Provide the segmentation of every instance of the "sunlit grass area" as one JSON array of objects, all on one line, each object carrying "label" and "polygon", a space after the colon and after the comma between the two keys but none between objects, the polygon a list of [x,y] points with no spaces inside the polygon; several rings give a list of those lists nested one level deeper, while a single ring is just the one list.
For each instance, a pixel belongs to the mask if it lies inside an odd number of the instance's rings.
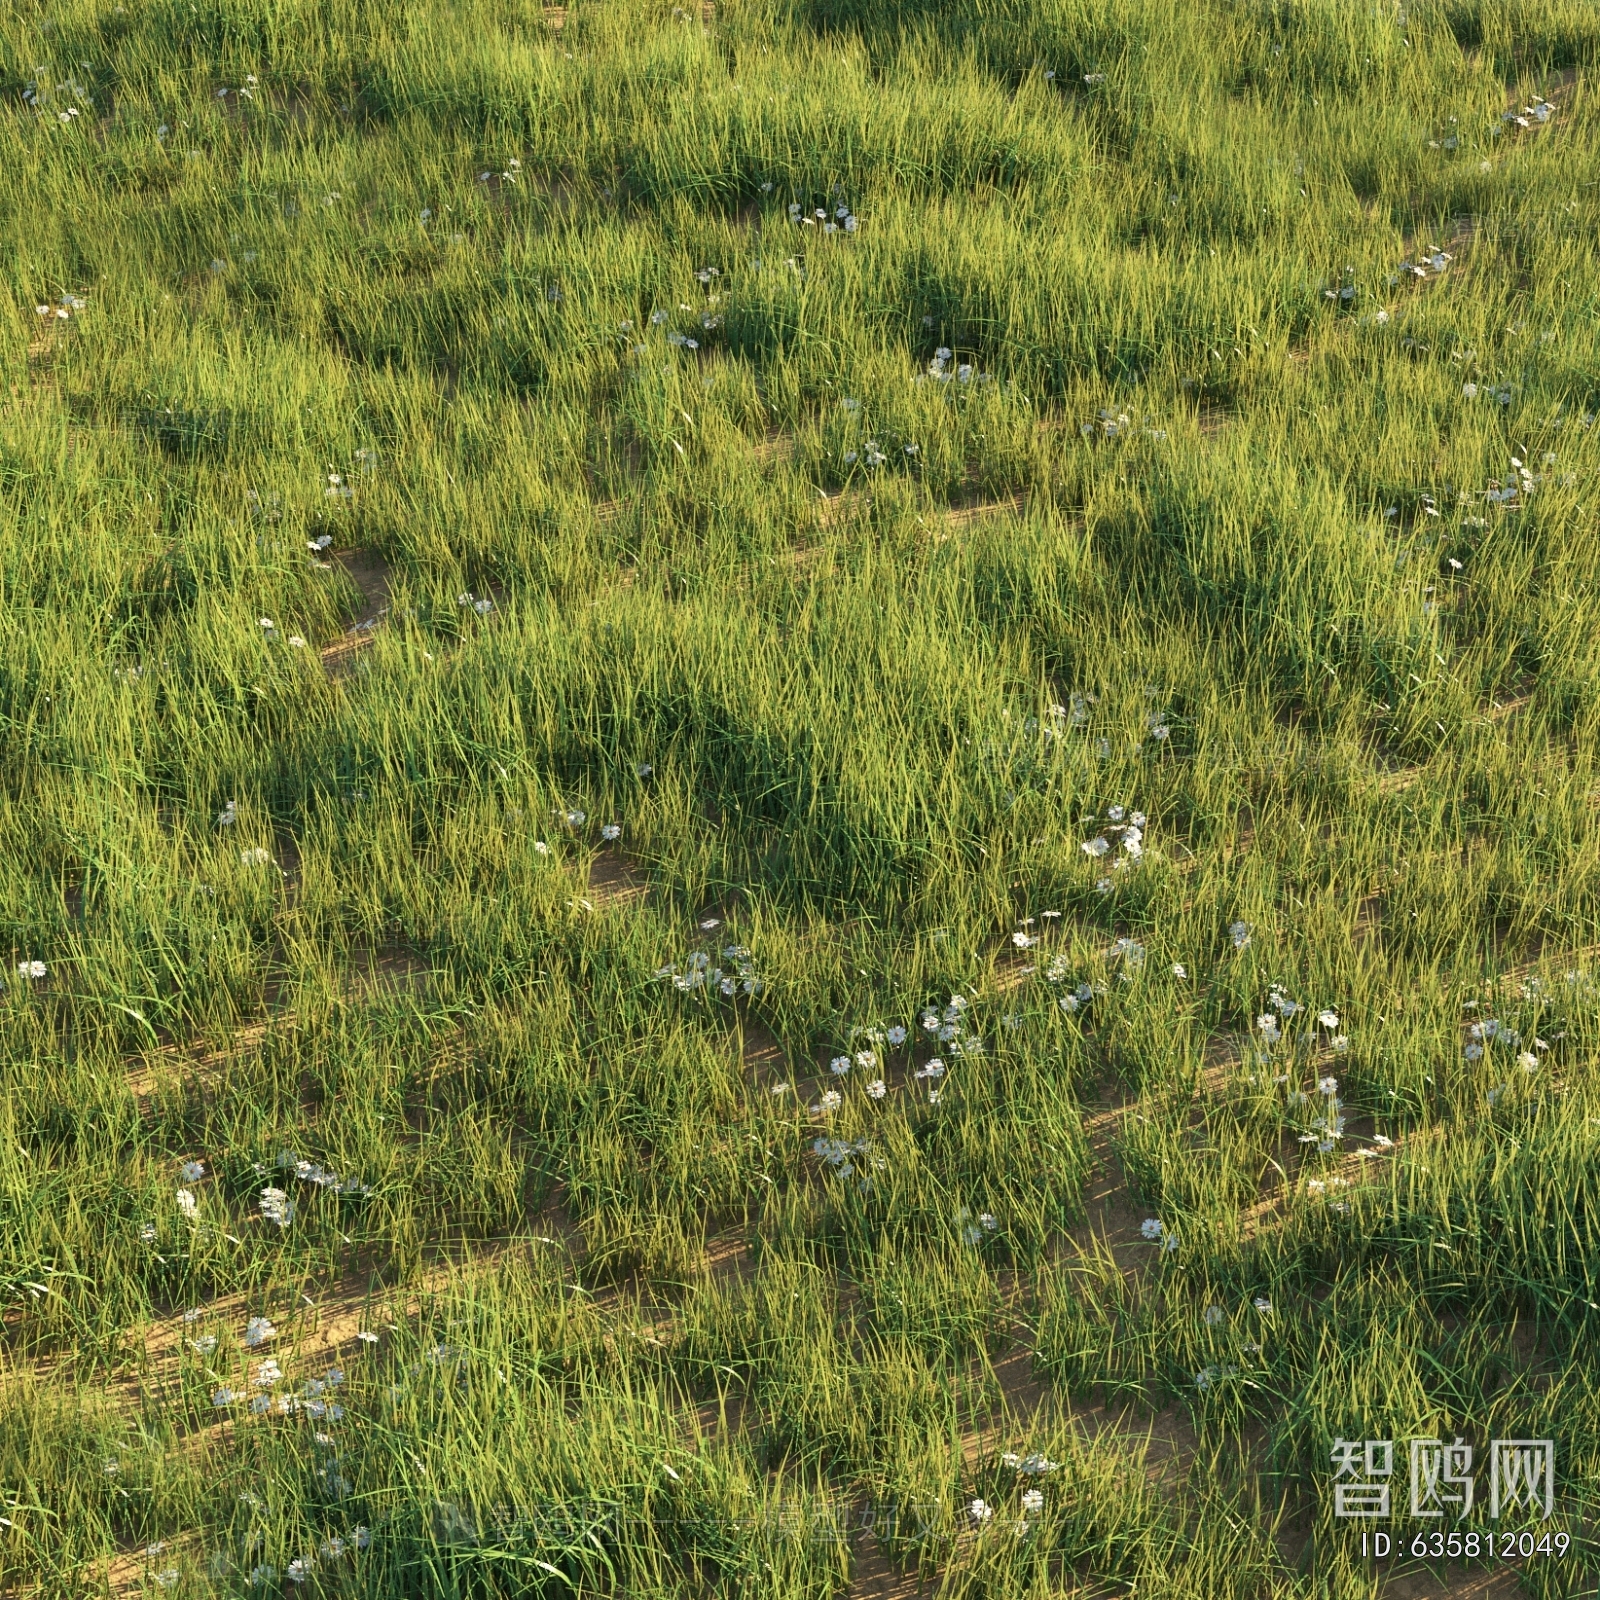
[{"label": "sunlit grass area", "polygon": [[[16,1595],[861,1597],[1593,1595],[1600,1472],[1600,521],[1598,11],[1576,0],[723,0],[710,4],[23,0],[0,16],[0,974],[0,1584]],[[1333,1499],[1340,1441],[1392,1441],[1395,1561],[1374,1564]],[[1409,1440],[1473,1448],[1471,1514],[1410,1520]],[[1553,1440],[1551,1502],[1489,1508],[1492,1440]],[[1531,1532],[1535,1554],[1455,1563],[1409,1555],[1415,1531]]]}]

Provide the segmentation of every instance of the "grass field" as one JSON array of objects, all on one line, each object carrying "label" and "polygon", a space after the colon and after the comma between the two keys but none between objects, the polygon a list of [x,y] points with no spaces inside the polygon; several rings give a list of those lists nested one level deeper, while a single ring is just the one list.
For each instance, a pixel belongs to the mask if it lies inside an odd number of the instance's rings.
[{"label": "grass field", "polygon": [[[577,0],[562,10],[516,0],[18,0],[0,16],[0,838],[0,1588],[10,1595],[860,1597],[1594,1595],[1600,1580],[1600,429],[1600,10],[1586,0]],[[1408,1440],[1474,1447],[1472,1514],[1409,1518]],[[1489,1508],[1492,1439],[1554,1440],[1553,1510]],[[1391,1523],[1335,1516],[1338,1441],[1393,1441]],[[1562,1534],[1566,1553],[1471,1562],[1409,1557],[1415,1531]],[[1363,1558],[1361,1530],[1402,1538],[1404,1562]]]}]

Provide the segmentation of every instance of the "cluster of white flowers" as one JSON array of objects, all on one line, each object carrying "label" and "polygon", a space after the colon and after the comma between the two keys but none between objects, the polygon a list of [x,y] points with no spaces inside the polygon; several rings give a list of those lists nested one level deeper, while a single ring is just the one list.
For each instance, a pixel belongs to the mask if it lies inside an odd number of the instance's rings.
[{"label": "cluster of white flowers", "polygon": [[67,321],[75,313],[80,313],[87,308],[87,300],[75,294],[67,294],[57,305],[41,304],[36,305],[35,312],[39,317],[56,321]]},{"label": "cluster of white flowers", "polygon": [[370,1186],[355,1177],[343,1177],[330,1171],[319,1164],[300,1158],[292,1151],[286,1149],[279,1152],[276,1163],[279,1169],[293,1174],[300,1181],[344,1195],[369,1197],[373,1192]]},{"label": "cluster of white flowers", "polygon": [[870,1185],[870,1172],[885,1170],[887,1165],[886,1158],[874,1151],[870,1141],[862,1139],[850,1140],[822,1136],[813,1142],[812,1151],[827,1170],[844,1179],[860,1173],[863,1189]]},{"label": "cluster of white flowers", "polygon": [[680,963],[664,964],[651,975],[656,980],[670,983],[679,993],[708,989],[730,998],[740,993],[752,997],[760,996],[764,987],[753,966],[749,949],[741,945],[729,945],[722,950],[722,958],[729,966],[713,966],[711,956],[704,951],[693,951]]},{"label": "cluster of white flowers", "polygon": [[958,1232],[968,1246],[980,1243],[986,1234],[995,1232],[999,1226],[997,1217],[992,1213],[985,1211],[974,1216],[966,1207],[956,1210],[953,1220]]},{"label": "cluster of white flowers", "polygon": [[1492,131],[1498,134],[1503,128],[1513,127],[1524,130],[1547,124],[1558,110],[1557,106],[1541,97],[1536,97],[1531,103],[1517,110],[1503,113],[1500,124]]},{"label": "cluster of white flowers", "polygon": [[1098,410],[1094,419],[1080,425],[1079,434],[1086,439],[1121,440],[1138,434],[1157,441],[1167,439],[1167,431],[1147,424],[1136,428],[1132,417],[1128,412],[1110,407],[1103,407]]},{"label": "cluster of white flowers", "polygon": [[[1106,822],[1098,834],[1080,843],[1080,848],[1093,862],[1100,863],[1116,849],[1116,854],[1111,862],[1111,872],[1116,873],[1137,865],[1144,853],[1144,830],[1147,820],[1144,812],[1134,811],[1130,814],[1121,804],[1109,807]],[[1108,894],[1113,886],[1113,878],[1103,875],[1094,885],[1099,893]],[[1163,721],[1159,726],[1158,736],[1164,739],[1168,732]],[[1088,814],[1082,820],[1088,824],[1098,820],[1094,814]]]},{"label": "cluster of white flowers", "polygon": [[800,202],[791,202],[788,207],[788,216],[791,223],[799,226],[820,228],[824,234],[843,232],[852,234],[858,230],[861,221],[848,205],[840,202],[835,205],[831,217],[826,209],[820,207],[808,213]]},{"label": "cluster of white flowers", "polygon": [[950,1054],[959,1057],[977,1057],[984,1053],[984,1045],[981,1039],[968,1034],[965,1016],[968,1006],[967,1000],[959,994],[952,994],[942,1011],[931,1006],[924,1008],[919,1017],[921,1029],[947,1048]]},{"label": "cluster of white flowers", "polygon": [[946,346],[938,346],[925,371],[916,375],[914,382],[953,383],[962,386],[973,384],[986,384],[994,381],[991,374],[979,372],[971,362],[958,362],[952,349]]}]

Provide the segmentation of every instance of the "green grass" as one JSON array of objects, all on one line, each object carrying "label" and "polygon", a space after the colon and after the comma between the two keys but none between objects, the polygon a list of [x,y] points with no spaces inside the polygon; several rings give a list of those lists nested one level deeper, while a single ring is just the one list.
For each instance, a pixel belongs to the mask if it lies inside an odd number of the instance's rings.
[{"label": "green grass", "polygon": [[[1403,1535],[1407,1439],[1471,1441],[1484,1531],[1490,1438],[1554,1437],[1561,1558],[1516,1567],[1531,1596],[1596,1593],[1600,1343],[1600,645],[1597,11],[1576,1],[735,0],[699,7],[291,0],[25,4],[0,17],[0,280],[0,1050],[0,1584],[15,1593],[861,1596],[892,1571],[945,1598],[1371,1596],[1381,1578],[1331,1504],[1333,1440],[1393,1438]],[[370,573],[388,574],[371,642],[326,667],[319,652],[375,609]],[[1106,826],[1114,805],[1147,816],[1136,858]],[[258,1391],[340,1408],[251,1415]],[[674,985],[700,951],[733,985]],[[260,1213],[269,1185],[295,1202],[285,1228]],[[1346,1122],[1327,1139],[1329,1074]],[[1547,93],[1555,115],[1504,120]]]}]

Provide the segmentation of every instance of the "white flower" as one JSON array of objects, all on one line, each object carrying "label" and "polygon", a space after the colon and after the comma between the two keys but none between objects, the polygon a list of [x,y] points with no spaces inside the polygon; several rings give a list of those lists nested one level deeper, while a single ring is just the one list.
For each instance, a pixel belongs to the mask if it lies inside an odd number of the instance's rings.
[{"label": "white flower", "polygon": [[31,979],[42,979],[46,974],[47,968],[44,962],[36,960],[26,960],[18,964],[17,971],[20,976]]},{"label": "white flower", "polygon": [[1332,1096],[1337,1093],[1338,1083],[1337,1079],[1330,1076],[1319,1079],[1318,1086],[1318,1092],[1325,1096]]},{"label": "white flower", "polygon": [[235,1404],[243,1397],[240,1393],[227,1386],[223,1386],[214,1391],[212,1397],[212,1403],[215,1408],[222,1409]]},{"label": "white flower", "polygon": [[1525,1051],[1518,1056],[1518,1063],[1526,1073],[1532,1073],[1538,1070],[1539,1064],[1537,1057],[1531,1052]]},{"label": "white flower", "polygon": [[141,1241],[147,1243],[154,1243],[158,1237],[156,1227],[152,1224],[141,1225],[140,1232]]},{"label": "white flower", "polygon": [[176,1192],[175,1199],[180,1210],[187,1219],[194,1220],[197,1210],[197,1201],[195,1195],[188,1188],[179,1188]]},{"label": "white flower", "polygon": [[1249,945],[1253,931],[1250,925],[1243,921],[1235,921],[1228,927],[1229,936],[1236,950],[1242,951]]},{"label": "white flower", "polygon": [[261,866],[268,865],[271,861],[271,856],[265,848],[259,847],[252,847],[241,850],[240,854],[241,862],[247,866]]},{"label": "white flower", "polygon": [[209,1357],[217,1348],[218,1340],[215,1335],[204,1335],[199,1338],[188,1341],[189,1347],[199,1355],[203,1357]]},{"label": "white flower", "polygon": [[565,815],[565,820],[568,827],[575,828],[582,825],[587,815],[582,810],[568,810]]},{"label": "white flower", "polygon": [[850,1072],[852,1063],[848,1056],[842,1055],[830,1059],[830,1071],[837,1077],[842,1077]]},{"label": "white flower", "polygon": [[1224,1313],[1221,1307],[1216,1305],[1211,1305],[1206,1307],[1203,1313],[1203,1320],[1206,1326],[1213,1327],[1220,1325],[1224,1319]]},{"label": "white flower", "polygon": [[1038,937],[1020,931],[1012,934],[1011,940],[1014,946],[1021,949],[1031,948],[1039,943]]},{"label": "white flower", "polygon": [[819,1098],[819,1108],[825,1113],[830,1113],[839,1109],[842,1104],[842,1097],[840,1093],[834,1090],[827,1090]]},{"label": "white flower", "polygon": [[249,1319],[243,1338],[244,1344],[250,1348],[256,1348],[277,1336],[277,1331],[268,1318],[258,1316]]},{"label": "white flower", "polygon": [[362,1342],[369,1345],[376,1345],[379,1341],[379,1334],[366,1330],[362,1330],[357,1333],[357,1338]]},{"label": "white flower", "polygon": [[995,1231],[999,1225],[997,1219],[993,1214],[985,1212],[979,1215],[978,1220],[980,1227],[987,1231]]},{"label": "white flower", "polygon": [[162,1589],[171,1588],[179,1582],[180,1574],[177,1568],[169,1568],[153,1575],[155,1583]]},{"label": "white flower", "polygon": [[885,1083],[881,1078],[868,1084],[866,1091],[870,1098],[877,1101],[884,1099],[887,1091]]},{"label": "white flower", "polygon": [[1161,1239],[1164,1233],[1164,1225],[1156,1218],[1146,1218],[1141,1225],[1141,1235],[1145,1240],[1153,1242]]},{"label": "white flower", "polygon": [[259,1203],[263,1219],[274,1224],[281,1229],[286,1228],[293,1219],[295,1208],[295,1202],[288,1197],[284,1191],[274,1187],[267,1187],[262,1192]]},{"label": "white flower", "polygon": [[186,1161],[180,1166],[179,1177],[185,1183],[194,1183],[200,1181],[205,1176],[205,1167],[202,1161]]},{"label": "white flower", "polygon": [[971,1501],[967,1509],[969,1516],[974,1523],[981,1526],[989,1522],[993,1516],[993,1508],[980,1497]]},{"label": "white flower", "polygon": [[1254,1299],[1253,1304],[1255,1309],[1262,1314],[1271,1313],[1272,1307],[1270,1299],[1264,1296],[1259,1296]]},{"label": "white flower", "polygon": [[887,1030],[886,1039],[889,1046],[898,1048],[904,1044],[908,1036],[907,1029],[903,1026],[897,1024],[892,1026]]},{"label": "white flower", "polygon": [[1330,1048],[1336,1053],[1344,1053],[1348,1051],[1349,1045],[1348,1036],[1338,1035],[1330,1041]]},{"label": "white flower", "polygon": [[1044,1505],[1044,1496],[1041,1490],[1031,1488],[1023,1492],[1021,1499],[1021,1505],[1024,1512],[1031,1514],[1040,1512]]},{"label": "white flower", "polygon": [[871,1051],[861,1051],[855,1055],[855,1064],[865,1070],[870,1070],[877,1065],[876,1054]]},{"label": "white flower", "polygon": [[277,1359],[268,1357],[259,1364],[253,1381],[257,1387],[270,1388],[282,1380],[283,1375]]},{"label": "white flower", "polygon": [[615,823],[604,825],[601,830],[601,837],[608,842],[613,842],[620,837],[621,827]]},{"label": "white flower", "polygon": [[1339,1028],[1339,1018],[1338,1013],[1330,1009],[1319,1013],[1317,1020],[1323,1028],[1331,1030]]},{"label": "white flower", "polygon": [[1092,858],[1103,857],[1110,849],[1109,841],[1102,835],[1091,840],[1085,841],[1080,845],[1081,850]]},{"label": "white flower", "polygon": [[296,1558],[290,1562],[285,1575],[290,1582],[299,1585],[308,1580],[315,1566],[314,1558],[308,1555]]}]

